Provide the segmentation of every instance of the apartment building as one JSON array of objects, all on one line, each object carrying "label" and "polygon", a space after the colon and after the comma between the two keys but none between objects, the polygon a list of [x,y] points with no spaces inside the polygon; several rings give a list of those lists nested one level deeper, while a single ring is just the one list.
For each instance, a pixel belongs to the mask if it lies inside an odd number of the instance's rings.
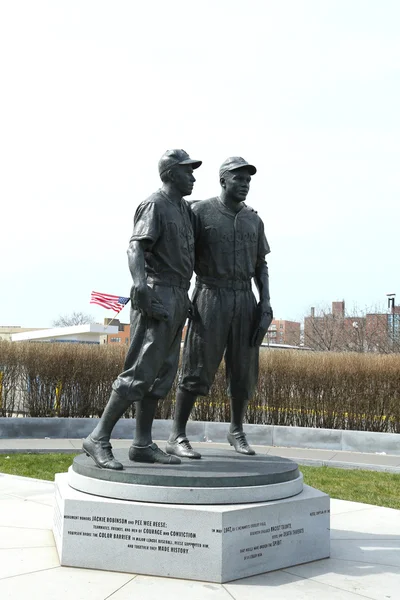
[{"label": "apartment building", "polygon": [[130,342],[130,324],[122,323],[117,319],[105,318],[104,320],[104,324],[107,328],[111,322],[111,327],[118,326],[118,332],[109,334],[106,339],[106,343],[112,345],[122,345],[129,346]]},{"label": "apartment building", "polygon": [[271,343],[292,345],[295,346],[300,346],[300,322],[278,319],[274,319],[272,322],[264,340]]}]

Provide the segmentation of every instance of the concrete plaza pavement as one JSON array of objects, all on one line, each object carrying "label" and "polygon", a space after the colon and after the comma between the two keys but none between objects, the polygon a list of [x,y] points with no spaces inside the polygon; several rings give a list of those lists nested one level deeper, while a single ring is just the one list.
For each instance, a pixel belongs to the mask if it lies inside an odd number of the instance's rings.
[{"label": "concrete plaza pavement", "polygon": [[[54,483],[0,474],[0,598],[14,600],[25,597],[31,600],[112,600],[125,600],[132,598],[148,600],[172,600],[179,596],[190,596],[191,600],[255,600],[267,598],[271,600],[354,600],[358,599],[393,600],[400,598],[400,511],[371,505],[331,499],[331,558],[247,578],[230,583],[218,584],[131,574],[61,567],[56,550],[52,531]],[[362,468],[400,473],[400,456],[375,453],[363,453],[316,449],[255,446],[257,451],[292,458],[302,464],[338,466],[344,468]],[[82,439],[1,439],[0,451],[3,455],[18,452],[80,452]],[[223,448],[228,445],[204,442],[192,444],[200,450],[203,446]],[[113,440],[114,447],[129,448],[130,440]]]},{"label": "concrete plaza pavement", "polygon": [[386,600],[399,598],[400,580],[400,511],[382,507],[331,499],[331,558],[292,567],[224,584],[219,584],[122,573],[65,567],[60,566],[52,532],[54,483],[0,474],[0,599],[5,600],[18,600],[23,597],[32,600],[125,600],[134,598],[141,600],[174,600],[177,596],[194,600],[316,600],[359,600],[363,599]]}]

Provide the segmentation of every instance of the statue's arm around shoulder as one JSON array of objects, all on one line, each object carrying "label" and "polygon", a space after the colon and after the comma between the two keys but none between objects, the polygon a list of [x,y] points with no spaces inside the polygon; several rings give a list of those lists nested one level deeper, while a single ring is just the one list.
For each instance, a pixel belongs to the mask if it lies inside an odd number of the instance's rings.
[{"label": "statue's arm around shoulder", "polygon": [[193,234],[196,241],[198,239],[201,228],[201,224],[200,217],[197,210],[198,206],[199,200],[185,200],[187,206],[189,211],[190,220],[192,225]]}]

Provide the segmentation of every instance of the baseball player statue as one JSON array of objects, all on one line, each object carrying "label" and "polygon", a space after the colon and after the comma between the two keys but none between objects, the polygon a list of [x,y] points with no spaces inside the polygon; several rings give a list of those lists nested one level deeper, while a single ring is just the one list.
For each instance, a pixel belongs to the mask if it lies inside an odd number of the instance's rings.
[{"label": "baseball player statue", "polygon": [[[251,178],[256,172],[256,168],[240,157],[230,157],[221,165],[219,173],[221,188],[221,196],[191,203],[191,209],[194,215],[196,285],[192,300],[194,308],[193,318],[189,323],[183,352],[182,371],[176,399],[175,416],[171,433],[166,448],[166,452],[177,457],[200,458],[200,454],[193,449],[186,435],[186,425],[197,396],[204,396],[208,394],[221,360],[225,356],[226,374],[231,407],[231,422],[227,438],[237,452],[248,455],[256,454],[248,443],[243,428],[243,421],[249,398],[253,395],[258,377],[259,348],[273,317],[270,303],[268,269],[264,257],[270,250],[264,232],[263,222],[256,212],[244,203],[248,194]],[[258,288],[259,296],[258,305],[252,290],[252,279]]]},{"label": "baseball player statue", "polygon": [[191,194],[195,180],[192,171],[201,165],[201,161],[191,159],[184,150],[169,150],[161,158],[158,165],[162,187],[138,206],[134,219],[134,227],[128,250],[128,262],[133,281],[131,292],[131,342],[125,361],[124,370],[113,383],[111,395],[96,429],[83,441],[83,449],[94,461],[98,467],[119,470],[124,466],[113,457],[110,439],[113,428],[125,411],[136,402],[136,429],[133,443],[129,450],[129,459],[136,462],[178,464],[180,459],[165,453],[152,441],[152,425],[158,401],[167,395],[175,378],[178,365],[182,331],[190,305],[188,294],[194,263],[194,240],[191,211],[183,197]]}]

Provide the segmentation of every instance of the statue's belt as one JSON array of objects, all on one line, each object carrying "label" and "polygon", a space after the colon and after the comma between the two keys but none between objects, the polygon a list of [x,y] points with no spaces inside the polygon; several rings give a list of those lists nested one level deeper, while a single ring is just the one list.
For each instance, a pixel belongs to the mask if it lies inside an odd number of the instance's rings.
[{"label": "statue's belt", "polygon": [[219,288],[230,289],[236,291],[251,291],[251,279],[246,280],[232,279],[218,279],[206,277],[201,278],[197,277],[196,282],[196,287],[214,289]]},{"label": "statue's belt", "polygon": [[168,287],[178,287],[183,289],[187,291],[190,287],[190,281],[183,278],[175,275],[169,274],[169,275],[162,277],[152,275],[147,276],[147,284],[153,284]]}]

